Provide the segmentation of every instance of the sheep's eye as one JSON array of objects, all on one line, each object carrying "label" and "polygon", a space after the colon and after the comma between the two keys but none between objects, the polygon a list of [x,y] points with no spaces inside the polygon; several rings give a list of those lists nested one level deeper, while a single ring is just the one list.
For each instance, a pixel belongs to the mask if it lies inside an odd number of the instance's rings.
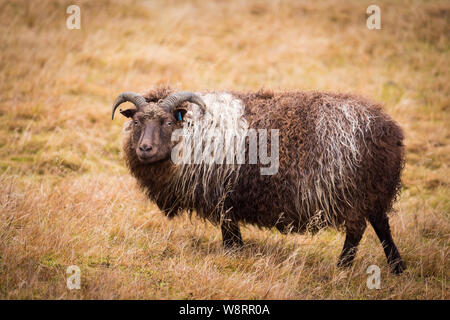
[{"label": "sheep's eye", "polygon": [[134,120],[134,125],[138,125],[138,120]]},{"label": "sheep's eye", "polygon": [[171,125],[174,123],[170,121],[166,123],[168,124],[167,125],[171,126]]}]

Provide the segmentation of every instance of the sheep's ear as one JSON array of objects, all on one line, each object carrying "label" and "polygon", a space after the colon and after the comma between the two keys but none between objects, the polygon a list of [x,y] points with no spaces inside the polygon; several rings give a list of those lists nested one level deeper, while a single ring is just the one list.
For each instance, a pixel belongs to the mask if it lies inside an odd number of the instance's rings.
[{"label": "sheep's ear", "polygon": [[184,117],[187,112],[187,110],[183,108],[178,108],[173,111],[174,118],[175,116],[176,121],[183,121],[184,119]]},{"label": "sheep's ear", "polygon": [[127,109],[125,110],[120,110],[120,113],[124,116],[128,118],[132,117],[136,112],[138,110],[132,109]]}]

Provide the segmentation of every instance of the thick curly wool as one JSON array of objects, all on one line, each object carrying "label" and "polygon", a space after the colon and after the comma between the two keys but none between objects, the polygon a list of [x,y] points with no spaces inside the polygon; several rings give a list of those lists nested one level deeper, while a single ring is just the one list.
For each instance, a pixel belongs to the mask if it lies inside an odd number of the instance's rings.
[{"label": "thick curly wool", "polygon": [[381,107],[360,97],[350,95],[316,92],[287,92],[273,93],[269,91],[247,94],[233,93],[243,100],[246,107],[246,117],[250,128],[278,128],[280,132],[280,168],[277,175],[266,177],[260,176],[258,171],[252,166],[245,165],[240,171],[240,179],[231,198],[234,213],[242,221],[265,227],[275,226],[282,232],[292,231],[301,232],[306,230],[315,231],[323,227],[331,225],[337,227],[344,224],[347,229],[360,229],[365,223],[365,218],[378,208],[385,211],[389,210],[400,185],[400,174],[403,164],[403,136],[401,130],[387,115],[382,112]]},{"label": "thick curly wool", "polygon": [[[207,133],[214,128],[229,138],[234,134],[244,140],[246,131],[251,128],[280,129],[279,172],[272,176],[262,176],[259,169],[262,165],[245,163],[241,165],[223,164],[174,164],[170,161],[148,165],[139,163],[129,141],[129,135],[125,134],[124,153],[130,170],[150,197],[170,217],[184,210],[197,213],[200,217],[219,224],[225,216],[233,220],[254,224],[260,227],[276,227],[283,232],[315,231],[323,227],[344,225],[349,230],[358,230],[365,226],[365,219],[375,212],[386,212],[391,206],[400,185],[400,174],[403,164],[403,136],[400,128],[382,111],[380,106],[357,96],[316,92],[281,92],[261,91],[256,93],[205,93],[200,95],[207,105],[207,111],[201,121],[199,111],[195,108],[185,116],[187,124],[183,142],[188,147],[194,128],[200,128],[202,141],[207,141]],[[171,90],[163,88],[151,91],[146,97],[147,101],[155,102],[167,96]],[[237,144],[229,143],[226,148]],[[248,151],[248,141],[244,145]]]}]

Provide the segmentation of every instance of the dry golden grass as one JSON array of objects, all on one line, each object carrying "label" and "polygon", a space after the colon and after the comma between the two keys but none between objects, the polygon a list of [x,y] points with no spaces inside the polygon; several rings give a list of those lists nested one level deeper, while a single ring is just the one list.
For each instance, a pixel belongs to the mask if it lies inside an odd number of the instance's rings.
[{"label": "dry golden grass", "polygon": [[[82,30],[69,30],[65,28],[66,8],[73,1],[0,1],[0,299],[94,299],[163,298],[176,299],[449,299],[450,177],[450,85],[449,64],[450,4],[446,1],[377,1],[382,11],[382,30],[367,30],[365,8],[374,1],[221,1],[75,1],[81,6]],[[256,90],[263,86],[276,89],[323,90],[356,92],[384,103],[388,113],[402,125],[406,133],[407,161],[403,177],[404,187],[391,223],[395,239],[408,267],[404,275],[396,277],[389,274],[382,248],[371,227],[365,234],[354,267],[346,272],[335,267],[344,239],[343,234],[327,229],[316,235],[281,235],[274,231],[247,227],[242,231],[246,246],[242,252],[224,253],[219,230],[194,218],[181,217],[169,222],[143,196],[127,173],[120,155],[122,119],[110,122],[110,106],[115,96],[124,90],[143,91],[158,84],[169,84],[178,89],[219,89]],[[66,267],[78,264],[82,273],[82,289],[69,291],[66,287]],[[366,269],[371,263],[381,267],[381,290],[368,290]]]}]

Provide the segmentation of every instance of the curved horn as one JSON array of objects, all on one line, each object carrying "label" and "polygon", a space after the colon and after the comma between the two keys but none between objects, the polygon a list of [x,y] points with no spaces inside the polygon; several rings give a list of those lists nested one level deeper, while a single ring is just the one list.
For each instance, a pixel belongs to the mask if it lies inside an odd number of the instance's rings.
[{"label": "curved horn", "polygon": [[175,107],[181,104],[186,101],[197,104],[201,109],[203,113],[204,113],[206,109],[206,105],[202,99],[196,94],[192,92],[178,92],[170,95],[160,102],[160,107],[170,111]]},{"label": "curved horn", "polygon": [[131,102],[139,109],[145,105],[147,104],[145,98],[138,94],[133,92],[124,92],[117,97],[113,105],[112,110],[112,119],[114,119],[114,115],[115,111],[119,105],[123,103],[128,101]]}]

